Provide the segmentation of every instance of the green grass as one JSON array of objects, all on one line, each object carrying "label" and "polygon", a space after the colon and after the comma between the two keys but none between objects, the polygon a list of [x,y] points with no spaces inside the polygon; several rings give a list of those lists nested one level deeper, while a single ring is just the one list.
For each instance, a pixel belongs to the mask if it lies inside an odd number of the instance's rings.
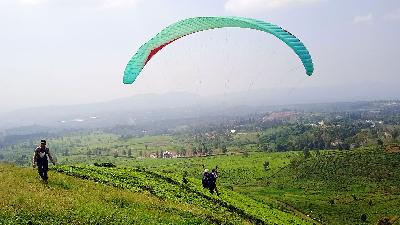
[{"label": "green grass", "polygon": [[[81,163],[94,157],[113,157],[116,153],[120,159],[131,158],[135,158],[143,156],[147,154],[164,151],[170,151],[180,149],[187,144],[173,136],[168,135],[150,136],[123,138],[114,134],[112,134],[101,132],[94,132],[92,133],[76,133],[61,137],[47,139],[48,146],[53,154],[57,157],[58,162],[63,163]],[[27,140],[17,144],[0,148],[1,153],[6,161],[13,161],[20,165],[28,165],[31,159],[34,149],[39,145],[31,140]],[[128,157],[129,150],[132,154]]]},{"label": "green grass", "polygon": [[25,224],[29,223],[38,224],[247,224],[251,223],[272,224],[311,224],[289,213],[284,212],[253,200],[243,195],[227,190],[221,189],[221,196],[212,195],[202,188],[199,180],[189,178],[189,184],[184,184],[181,177],[168,176],[164,174],[139,168],[102,168],[91,166],[58,166],[54,169],[63,173],[54,173],[54,170],[50,171],[48,186],[41,182],[35,170],[19,167],[9,164],[0,164],[0,193],[2,197],[0,203],[0,224]]},{"label": "green grass", "polygon": [[309,222],[291,214],[258,202],[245,196],[229,190],[224,189],[220,189],[220,196],[212,195],[201,187],[200,181],[196,179],[189,179],[188,183],[182,183],[182,177],[171,174],[167,174],[147,170],[142,168],[102,168],[91,166],[57,166],[56,170],[73,176],[88,179],[129,190],[140,191],[146,191],[162,199],[172,200],[176,202],[187,203],[203,208],[205,215],[213,215],[213,220],[219,224],[242,223],[244,219],[254,223],[269,224],[310,224]]},{"label": "green grass", "polygon": [[[218,156],[181,159],[148,159],[140,161],[132,161],[130,165],[139,166],[170,176],[183,174],[186,170],[190,177],[200,180],[203,166],[210,169],[218,165],[219,171],[218,185],[242,194],[274,208],[281,208],[289,210],[297,210],[305,215],[327,224],[361,224],[361,214],[367,214],[367,224],[375,224],[382,218],[393,218],[400,215],[400,154],[388,154],[377,149],[371,148],[348,151],[321,151],[322,155],[318,157],[313,153],[311,158],[305,160],[302,152],[266,153],[251,153],[247,156],[243,155]],[[270,163],[270,169],[265,171],[262,164],[267,159]]]},{"label": "green grass", "polygon": [[[181,174],[185,171],[187,171],[189,175],[197,179],[201,179],[204,165],[204,167],[210,169],[218,167],[219,175],[219,184],[228,187],[228,186],[245,185],[257,185],[268,177],[270,177],[281,169],[289,164],[291,159],[298,156],[299,152],[288,152],[284,153],[249,153],[247,156],[243,154],[227,155],[174,159],[151,159],[140,161],[133,161],[131,165],[140,166],[165,173],[177,173]],[[270,170],[265,170],[263,165],[265,161],[270,161]]]},{"label": "green grass", "polygon": [[367,224],[375,224],[384,217],[391,218],[400,215],[400,154],[388,154],[376,149],[364,149],[352,151],[330,153],[317,157],[313,157],[306,160],[301,159],[297,160],[267,180],[267,184],[254,187],[243,186],[237,189],[239,192],[268,203],[273,199],[286,203],[317,219],[329,224],[361,224],[361,214],[366,214],[368,219]]},{"label": "green grass", "polygon": [[[232,153],[227,155],[187,158],[165,159],[143,159],[106,155],[115,151],[119,153],[130,148],[135,157],[139,151],[150,152],[175,149],[185,145],[184,141],[172,136],[150,136],[123,139],[114,135],[102,133],[81,136],[75,135],[52,140],[50,147],[58,150],[59,162],[78,165],[83,168],[90,169],[90,178],[102,175],[101,181],[109,186],[80,180],[56,173],[51,174],[50,187],[55,193],[70,192],[76,197],[71,203],[62,206],[50,198],[44,203],[34,205],[26,199],[38,199],[35,192],[23,190],[34,190],[41,183],[31,177],[37,177],[34,171],[10,166],[2,166],[1,178],[8,181],[1,184],[0,196],[7,196],[1,203],[1,209],[0,223],[24,223],[30,219],[45,222],[39,218],[47,218],[49,213],[56,214],[62,223],[70,221],[66,214],[71,213],[77,222],[90,223],[86,215],[91,215],[103,224],[112,219],[105,217],[105,212],[99,209],[90,211],[79,196],[85,194],[83,189],[95,196],[88,186],[93,185],[105,192],[110,188],[110,193],[129,193],[134,196],[146,196],[152,199],[170,204],[170,209],[164,211],[160,203],[126,204],[128,200],[120,199],[106,201],[100,198],[94,198],[90,206],[94,209],[103,205],[115,204],[132,209],[133,205],[142,213],[142,218],[149,218],[160,209],[163,216],[161,223],[175,223],[181,221],[215,223],[248,223],[255,218],[264,221],[275,221],[290,225],[290,220],[296,221],[300,218],[314,218],[314,222],[321,221],[326,224],[361,224],[361,214],[367,214],[367,224],[375,224],[384,217],[393,218],[400,215],[400,154],[388,154],[373,148],[348,151],[321,151],[321,156],[317,156],[313,153],[311,158],[305,160],[302,152],[287,152],[277,153],[253,152],[256,148],[250,144],[256,137],[254,133],[235,135],[233,142],[246,144],[241,148],[251,151],[247,154]],[[218,185],[224,194],[217,200],[199,187],[203,167],[210,169],[218,166],[219,172]],[[116,170],[122,177],[126,173],[131,175],[123,180],[115,178],[110,170],[86,166],[97,162],[111,162],[121,167],[137,168],[144,171],[128,172],[121,168]],[[32,148],[23,143],[3,150],[4,155],[12,154],[14,158],[28,151],[30,162]],[[226,208],[221,211],[212,205],[204,204],[199,200],[204,198],[208,201],[221,201],[219,206],[223,208],[228,204],[240,211],[234,212]],[[114,212],[113,217],[115,221],[126,216],[136,223],[146,223],[132,215]],[[182,174],[187,173],[192,186],[188,189],[181,186]],[[49,205],[47,211],[32,214],[33,209],[48,203],[56,206]],[[85,151],[90,150],[101,149],[101,156],[88,156]],[[70,149],[71,156],[60,156],[60,151],[66,148]],[[283,223],[276,219],[282,210],[291,213],[284,213]],[[269,170],[265,170],[262,164],[268,160],[270,164]],[[139,180],[144,177],[151,176],[151,182],[147,183],[146,179]],[[128,183],[135,181],[130,178],[137,178],[139,183]],[[16,179],[12,180],[12,173],[16,173]],[[187,193],[177,197],[176,193]],[[7,174],[2,171],[13,171]],[[230,150],[237,147],[231,145]],[[293,211],[298,217],[293,216]]]},{"label": "green grass", "polygon": [[[36,171],[26,168],[22,168],[7,164],[0,164],[0,210],[0,224],[26,224],[30,222],[34,224],[210,224],[215,223],[215,218],[224,217],[224,213],[207,215],[202,207],[197,207],[196,205],[159,198],[146,192],[136,192],[76,178],[57,173],[51,172],[48,185],[44,185],[38,178]],[[247,223],[247,221],[239,219],[239,223]]]}]

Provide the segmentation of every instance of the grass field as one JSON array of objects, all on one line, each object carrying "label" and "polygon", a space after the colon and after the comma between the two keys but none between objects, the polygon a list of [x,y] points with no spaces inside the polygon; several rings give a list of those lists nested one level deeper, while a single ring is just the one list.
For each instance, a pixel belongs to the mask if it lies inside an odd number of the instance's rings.
[{"label": "grass field", "polygon": [[371,148],[352,151],[339,152],[324,154],[319,157],[313,157],[306,160],[300,160],[293,163],[275,175],[265,187],[244,187],[240,192],[252,196],[257,199],[264,199],[268,201],[270,197],[279,200],[297,208],[314,217],[331,224],[361,224],[361,215],[366,214],[368,224],[374,224],[385,218],[394,219],[400,215],[400,154],[388,154],[378,149]]},{"label": "grass field", "polygon": [[[118,221],[125,217],[136,223],[145,223],[141,218],[151,218],[158,209],[163,215],[158,223],[197,223],[202,220],[206,223],[264,223],[291,224],[295,223],[336,224],[377,224],[385,219],[393,224],[399,224],[400,208],[400,153],[386,153],[380,149],[372,147],[347,151],[320,151],[320,155],[313,151],[310,158],[304,159],[304,152],[255,152],[251,145],[245,145],[252,151],[231,151],[225,155],[186,158],[158,159],[130,157],[121,154],[117,157],[107,154],[114,149],[120,153],[129,148],[145,150],[149,152],[177,148],[185,143],[171,136],[159,136],[122,139],[116,136],[100,133],[87,136],[72,136],[55,139],[52,145],[58,147],[75,143],[68,156],[60,156],[63,165],[56,168],[75,177],[88,179],[93,181],[85,181],[53,172],[48,188],[38,189],[40,184],[34,171],[5,164],[1,166],[1,179],[6,181],[1,184],[1,196],[6,196],[1,202],[3,223],[24,223],[30,220],[42,222],[52,212],[61,223],[69,221],[67,214],[72,213],[74,221],[87,223],[89,219],[86,214],[99,219],[95,221]],[[102,191],[110,194],[115,193],[114,198],[121,194],[135,196],[139,199],[154,199],[149,201],[161,201],[153,205],[143,200],[143,204],[129,203],[129,207],[136,207],[143,215],[139,218],[124,213],[116,209],[111,219],[106,216],[107,209],[91,211],[80,196],[89,193],[101,195]],[[212,169],[217,167],[219,172],[218,185],[223,194],[218,199],[199,187],[204,168]],[[116,170],[89,166],[96,162],[112,162],[118,166]],[[244,143],[252,142],[255,134],[237,136],[233,141]],[[108,200],[98,197],[91,199],[94,208],[109,204]],[[101,149],[101,154],[97,156],[84,154],[87,149]],[[46,211],[32,215],[34,207],[46,206],[51,203]],[[52,195],[43,203],[37,203],[40,196],[47,196],[42,192],[48,190]],[[66,197],[69,192],[73,197],[57,202],[53,199],[58,195]],[[189,179],[189,185],[182,185],[182,179],[185,173]],[[169,204],[171,209],[163,210],[163,203]],[[95,193],[91,192],[91,185],[99,190]],[[12,148],[22,151],[19,147],[25,144],[21,144]],[[26,199],[37,199],[34,204]],[[263,167],[267,160],[269,168]],[[124,202],[135,197],[127,197]],[[18,217],[21,221],[14,221]]]},{"label": "grass field", "polygon": [[[48,143],[47,147],[49,147],[56,157],[59,163],[84,163],[90,161],[91,158],[100,157],[114,157],[116,156],[122,159],[129,159],[136,158],[147,155],[151,153],[176,150],[181,148],[186,145],[183,141],[173,136],[165,135],[154,136],[134,137],[123,138],[114,134],[99,132],[94,132],[92,133],[76,133],[60,137],[47,139]],[[31,140],[27,140],[16,144],[0,148],[1,156],[7,161],[13,161],[20,165],[29,165],[34,149],[39,145]]]},{"label": "grass field", "polygon": [[[122,168],[110,169],[91,166],[57,166],[56,170],[63,173],[50,173],[50,179],[48,185],[43,184],[38,178],[34,170],[6,164],[1,164],[0,169],[2,182],[1,187],[1,215],[0,224],[26,224],[30,222],[34,224],[155,224],[246,224],[250,223],[273,224],[313,224],[294,215],[260,203],[240,194],[222,188],[220,197],[213,195],[202,189],[198,180],[190,179],[189,184],[184,184],[178,179],[142,169],[126,169]],[[66,176],[63,172],[72,176]]]},{"label": "grass field", "polygon": [[[0,197],[0,224],[40,224],[214,224],[217,218],[222,218],[228,215],[224,213],[207,214],[203,208],[192,204],[165,199],[161,199],[147,192],[141,192],[129,191],[111,186],[76,178],[59,173],[50,172],[50,177],[48,185],[43,184],[38,178],[36,172],[31,169],[17,167],[6,164],[0,164]],[[249,222],[236,215],[237,222],[245,224]]]},{"label": "grass field", "polygon": [[223,217],[217,217],[213,219],[219,224],[240,223],[243,218],[253,223],[270,224],[310,224],[310,222],[294,215],[290,212],[284,212],[279,209],[261,203],[238,193],[223,188],[219,188],[220,196],[210,194],[208,191],[202,188],[200,180],[188,178],[187,182],[183,182],[182,177],[171,174],[166,174],[153,171],[142,168],[102,168],[91,166],[58,166],[55,170],[77,177],[88,179],[129,190],[142,191],[146,191],[162,199],[166,199],[184,203],[189,203],[203,208],[206,215],[223,215]]},{"label": "grass field", "polygon": [[[212,156],[181,159],[150,159],[139,161],[131,161],[131,166],[139,166],[171,176],[182,176],[185,170],[190,177],[200,180],[203,167],[211,169],[218,165],[219,175],[218,185],[245,195],[272,207],[285,209],[313,219],[317,222],[329,224],[375,224],[386,218],[393,221],[400,215],[400,154],[389,154],[375,148],[369,148],[350,151],[326,151],[317,157],[314,152],[311,157],[306,160],[301,152],[271,153],[251,153],[247,155]],[[267,171],[263,166],[264,161],[269,161],[270,165]],[[364,213],[367,219],[364,223],[361,218]]]}]

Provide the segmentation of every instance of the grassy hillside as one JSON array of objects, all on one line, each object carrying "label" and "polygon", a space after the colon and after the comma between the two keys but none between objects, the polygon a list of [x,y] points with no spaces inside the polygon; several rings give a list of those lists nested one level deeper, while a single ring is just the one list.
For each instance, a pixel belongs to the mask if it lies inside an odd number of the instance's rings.
[{"label": "grassy hillside", "polygon": [[201,207],[207,216],[213,215],[213,221],[219,224],[241,224],[243,219],[252,223],[261,224],[312,224],[308,221],[298,217],[289,212],[284,212],[280,210],[261,203],[245,196],[232,191],[221,188],[219,190],[220,196],[213,195],[201,187],[200,179],[187,178],[186,183],[182,178],[184,177],[174,174],[165,174],[137,167],[129,168],[101,168],[93,166],[57,166],[56,170],[73,176],[83,178],[133,191],[146,191],[161,199],[170,200],[183,203],[189,203],[197,207]]},{"label": "grassy hillside", "polygon": [[189,178],[189,182],[185,184],[180,180],[157,173],[138,168],[134,169],[114,168],[100,168],[92,166],[60,166],[55,169],[61,173],[50,172],[50,177],[48,185],[42,183],[34,170],[27,168],[22,168],[7,164],[0,164],[0,194],[2,198],[0,202],[0,224],[93,224],[218,224],[247,224],[251,223],[264,224],[310,224],[309,222],[293,215],[265,205],[239,194],[226,190],[221,190],[221,196],[212,195],[201,188],[198,181]]},{"label": "grassy hillside", "polygon": [[[203,167],[209,168],[219,167],[219,186],[238,192],[273,208],[278,208],[293,212],[297,215],[313,218],[315,223],[336,224],[375,224],[386,218],[394,222],[400,214],[400,154],[396,153],[388,154],[377,148],[365,148],[351,151],[321,151],[319,157],[313,152],[311,158],[305,159],[303,153],[297,152],[271,153],[251,153],[247,155],[239,155],[204,157],[181,159],[150,159],[142,161],[131,161],[132,165],[139,166],[169,176],[180,175],[186,171],[190,177],[200,180]],[[264,161],[269,161],[269,169],[265,170],[263,166]],[[361,218],[364,213],[367,219],[364,223]]]},{"label": "grassy hillside", "polygon": [[238,216],[231,216],[227,213],[221,212],[210,214],[201,207],[191,204],[159,198],[147,192],[139,192],[129,191],[114,187],[68,176],[59,173],[51,172],[48,185],[43,184],[38,178],[36,172],[31,169],[17,167],[7,164],[0,164],[0,171],[0,224],[26,224],[30,222],[34,224],[137,224],[213,224],[220,218],[224,217],[235,218],[237,223],[249,223],[244,219]]},{"label": "grassy hillside", "polygon": [[[253,152],[255,153],[212,156],[206,157],[183,158],[173,159],[148,159],[140,161],[131,161],[132,165],[148,168],[152,170],[168,174],[181,174],[186,171],[191,176],[200,180],[204,169],[203,167],[210,169],[218,167],[219,177],[219,184],[228,188],[230,187],[246,185],[252,186],[257,185],[267,177],[271,176],[289,164],[291,160],[299,156],[301,152],[268,153],[267,153]],[[269,161],[269,168],[267,171],[263,165],[265,161]]]},{"label": "grassy hillside", "polygon": [[252,187],[246,186],[240,187],[237,191],[267,203],[273,199],[278,200],[278,204],[284,203],[302,211],[312,217],[330,224],[363,224],[361,217],[364,213],[367,219],[364,224],[377,224],[381,220],[388,219],[394,221],[400,216],[400,154],[388,154],[376,148],[339,152],[329,152],[306,159],[298,158],[285,168],[266,180],[266,184]]},{"label": "grassy hillside", "polygon": [[[35,171],[6,165],[0,166],[1,172],[0,196],[7,196],[0,200],[0,224],[7,223],[45,222],[48,215],[55,214],[56,222],[91,223],[94,217],[94,222],[104,223],[125,220],[137,223],[146,223],[147,218],[153,218],[157,213],[161,215],[156,218],[159,223],[228,223],[241,224],[245,223],[296,224],[310,223],[321,224],[375,224],[386,219],[392,223],[399,225],[400,207],[400,153],[387,153],[377,148],[365,148],[348,151],[328,151],[312,152],[311,157],[304,159],[303,152],[286,152],[276,153],[258,152],[202,157],[167,159],[138,159],[126,157],[75,155],[65,156],[65,163],[81,163],[81,166],[58,166],[57,170],[70,175],[91,180],[87,181],[52,172],[48,188],[41,187]],[[203,166],[210,169],[218,166],[219,174],[218,185],[222,193],[220,197],[213,196],[201,188],[200,182]],[[144,143],[148,144],[148,149],[167,148],[178,143],[168,137],[152,137],[153,139],[138,138],[130,140],[138,145],[138,149],[145,148]],[[84,145],[97,142],[100,147],[109,139],[111,144],[103,149],[113,149],[121,140],[106,136],[101,138],[96,135],[72,149],[71,153],[82,153],[87,149]],[[110,161],[120,166],[116,169],[98,168],[88,164]],[[183,173],[188,175],[188,185],[182,182]],[[27,199],[39,199],[44,195],[45,200],[30,201]],[[64,138],[65,142],[73,142],[77,140]],[[269,161],[269,168],[264,167],[265,161]],[[46,208],[38,213],[36,208]],[[66,199],[57,202],[59,196]],[[96,192],[91,191],[93,187],[98,188]],[[127,146],[121,145],[119,151]],[[134,199],[149,199],[136,201]],[[121,200],[119,196],[126,196]]]},{"label": "grassy hillside", "polygon": [[[165,135],[159,136],[129,137],[125,138],[112,134],[100,132],[92,133],[75,133],[70,135],[54,138],[50,138],[47,145],[57,158],[59,163],[85,163],[100,157],[109,158],[113,160],[130,160],[134,157],[139,157],[153,152],[179,149],[186,144],[174,137]],[[26,140],[13,145],[5,146],[0,146],[0,153],[3,160],[15,162],[20,165],[28,165],[32,156],[33,150],[37,147],[38,143],[31,140]],[[117,156],[120,158],[113,158]]]}]

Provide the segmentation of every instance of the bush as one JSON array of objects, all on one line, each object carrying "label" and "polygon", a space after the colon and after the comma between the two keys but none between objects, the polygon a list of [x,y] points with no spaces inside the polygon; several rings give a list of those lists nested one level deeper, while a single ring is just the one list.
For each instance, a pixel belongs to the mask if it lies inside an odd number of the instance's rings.
[{"label": "bush", "polygon": [[189,183],[188,182],[188,178],[187,180],[188,176],[188,172],[186,171],[184,171],[183,174],[182,182],[185,184]]},{"label": "bush", "polygon": [[94,163],[95,166],[102,167],[115,167],[117,166],[110,162],[105,162],[103,163]]},{"label": "bush", "polygon": [[361,216],[361,220],[362,222],[366,222],[367,220],[367,215],[366,214],[362,214]]},{"label": "bush", "polygon": [[266,160],[263,165],[265,170],[266,171],[270,169],[269,166],[270,164],[268,160]]}]

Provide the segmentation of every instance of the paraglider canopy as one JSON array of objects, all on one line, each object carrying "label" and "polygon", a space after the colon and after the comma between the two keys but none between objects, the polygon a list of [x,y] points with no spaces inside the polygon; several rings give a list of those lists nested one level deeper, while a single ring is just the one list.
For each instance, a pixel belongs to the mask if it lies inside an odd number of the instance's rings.
[{"label": "paraglider canopy", "polygon": [[163,48],[178,39],[196,32],[212,29],[228,27],[250,28],[272,34],[288,45],[298,56],[302,62],[307,75],[312,75],[314,68],[310,54],[302,42],[295,36],[289,32],[278,26],[270,23],[255,19],[238,17],[195,17],[182,20],[167,27],[161,31],[147,42],[141,46],[128,63],[124,71],[123,84],[132,84],[140,73],[149,60]]}]

